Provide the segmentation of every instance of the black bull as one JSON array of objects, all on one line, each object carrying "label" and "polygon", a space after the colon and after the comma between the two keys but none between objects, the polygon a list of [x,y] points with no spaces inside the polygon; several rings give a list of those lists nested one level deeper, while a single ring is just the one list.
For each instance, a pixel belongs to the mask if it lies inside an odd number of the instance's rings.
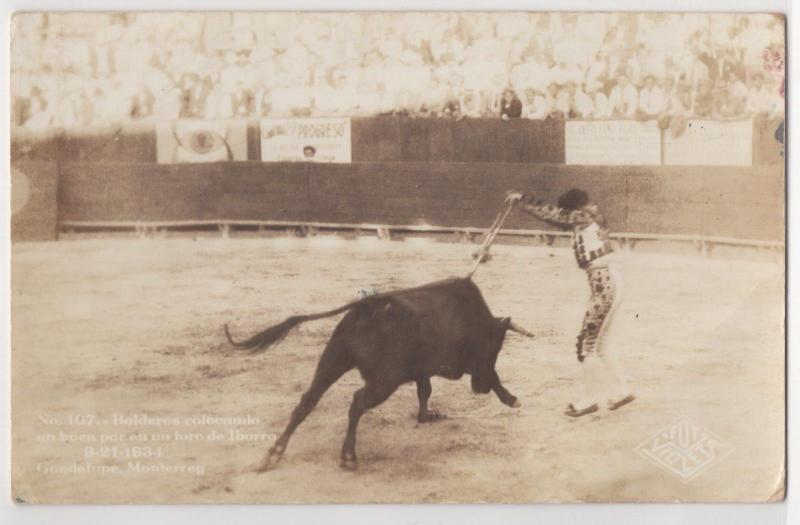
[{"label": "black bull", "polygon": [[227,339],[237,347],[260,352],[281,339],[294,327],[303,322],[332,316],[347,311],[336,327],[319,361],[312,383],[293,412],[286,428],[259,465],[258,471],[268,470],[278,462],[285,450],[292,434],[309,414],[329,387],[348,371],[357,367],[366,384],[355,392],[349,412],[349,423],[341,454],[341,467],[352,470],[357,466],[355,449],[357,424],[364,412],[381,404],[401,385],[408,382],[416,382],[419,401],[418,422],[435,421],[439,414],[428,409],[432,375],[456,380],[469,373],[473,391],[479,393],[494,392],[502,403],[510,407],[519,407],[518,399],[504,388],[495,370],[495,364],[508,329],[531,335],[511,322],[510,318],[497,318],[492,315],[478,288],[471,280],[462,278],[441,281],[418,287],[374,295],[322,313],[292,317],[255,335],[246,341],[234,342],[225,325]]}]

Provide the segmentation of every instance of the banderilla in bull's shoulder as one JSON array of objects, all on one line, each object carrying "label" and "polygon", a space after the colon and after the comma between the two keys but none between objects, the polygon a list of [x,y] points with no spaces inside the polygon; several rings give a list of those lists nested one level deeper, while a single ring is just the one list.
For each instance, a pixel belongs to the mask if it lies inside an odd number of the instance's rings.
[{"label": "banderilla in bull's shoulder", "polygon": [[321,356],[311,384],[292,413],[285,430],[256,468],[259,473],[273,468],[281,458],[293,433],[309,414],[329,387],[348,371],[357,368],[364,379],[365,385],[355,392],[348,414],[349,422],[341,453],[341,466],[349,471],[358,468],[355,445],[357,426],[363,413],[383,403],[401,384],[416,382],[419,405],[417,419],[419,423],[431,423],[445,416],[427,406],[432,389],[430,377],[437,376],[455,380],[469,373],[473,392],[479,393],[494,392],[501,402],[515,409],[521,404],[502,384],[495,369],[495,364],[508,329],[529,336],[533,334],[512,323],[509,317],[500,318],[492,315],[478,287],[468,278],[454,278],[412,288],[368,296],[325,312],[291,317],[241,342],[233,340],[226,324],[225,332],[230,343],[238,348],[260,352],[282,339],[292,328],[304,322],[347,312],[334,330]]}]

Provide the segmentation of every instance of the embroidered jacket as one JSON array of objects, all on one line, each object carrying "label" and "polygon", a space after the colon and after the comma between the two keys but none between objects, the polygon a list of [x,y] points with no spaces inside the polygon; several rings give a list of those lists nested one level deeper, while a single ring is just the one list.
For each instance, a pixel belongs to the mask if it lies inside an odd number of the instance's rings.
[{"label": "embroidered jacket", "polygon": [[578,209],[570,211],[551,205],[538,202],[534,203],[531,196],[526,195],[521,202],[525,211],[545,222],[559,227],[572,229],[573,234],[572,241],[573,250],[579,267],[586,270],[592,262],[613,251],[609,238],[609,234],[605,219],[599,212],[595,205],[588,205]]}]

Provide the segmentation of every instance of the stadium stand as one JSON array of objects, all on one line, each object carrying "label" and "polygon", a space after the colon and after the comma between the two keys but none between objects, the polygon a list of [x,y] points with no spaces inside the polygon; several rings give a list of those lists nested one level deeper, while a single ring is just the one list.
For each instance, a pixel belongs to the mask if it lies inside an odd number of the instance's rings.
[{"label": "stadium stand", "polygon": [[407,13],[335,14],[249,13],[155,14],[110,14],[88,19],[77,13],[52,13],[26,17],[15,29],[12,57],[12,124],[31,130],[69,129],[137,121],[201,118],[400,115],[505,118],[658,119],[664,127],[680,128],[692,117],[723,119],[760,115],[773,117],[783,112],[783,18],[766,15],[735,15],[620,13],[606,15],[555,13],[510,13],[487,17],[466,13]]}]

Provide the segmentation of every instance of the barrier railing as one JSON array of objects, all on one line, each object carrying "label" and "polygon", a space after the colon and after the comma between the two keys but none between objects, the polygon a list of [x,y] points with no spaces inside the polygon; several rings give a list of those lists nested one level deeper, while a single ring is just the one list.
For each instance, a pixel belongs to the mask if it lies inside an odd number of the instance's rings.
[{"label": "barrier railing", "polygon": [[[131,231],[141,238],[155,238],[161,233],[189,228],[204,228],[208,231],[218,231],[222,238],[228,238],[236,229],[276,230],[300,236],[312,236],[322,232],[348,232],[358,235],[369,232],[384,240],[392,239],[397,234],[407,235],[438,234],[450,235],[460,242],[473,242],[486,232],[487,228],[425,225],[405,225],[361,223],[357,224],[345,223],[265,220],[218,220],[140,221],[65,221],[60,224],[61,231],[68,233],[107,231]],[[785,248],[785,242],[734,238],[730,237],[671,234],[655,234],[616,232],[609,235],[624,250],[633,250],[640,241],[666,241],[692,243],[701,255],[710,255],[716,246],[730,246],[754,248],[782,252]],[[528,238],[551,246],[558,238],[571,238],[571,232],[533,229],[500,229],[498,236]]]}]

